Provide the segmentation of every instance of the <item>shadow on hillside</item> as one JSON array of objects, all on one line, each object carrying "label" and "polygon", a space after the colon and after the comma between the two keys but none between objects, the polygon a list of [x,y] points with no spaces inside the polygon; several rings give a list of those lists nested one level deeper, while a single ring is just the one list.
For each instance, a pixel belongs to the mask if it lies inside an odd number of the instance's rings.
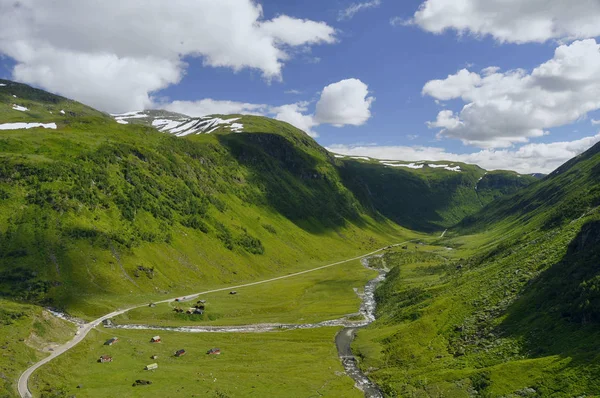
[{"label": "shadow on hillside", "polygon": [[[578,235],[571,243],[566,254],[562,259],[525,287],[522,295],[507,309],[507,317],[498,329],[500,335],[515,337],[524,342],[525,355],[529,358],[539,358],[551,356],[558,356],[568,360],[559,372],[553,371],[559,376],[550,383],[551,375],[545,383],[557,385],[568,384],[570,375],[600,374],[600,364],[597,359],[600,355],[600,221],[586,224]],[[584,390],[588,393],[592,392],[600,393],[600,378],[592,377]],[[577,383],[583,382],[578,379]]]},{"label": "shadow on hillside", "polygon": [[431,232],[443,229],[444,220],[438,212],[450,206],[450,197],[451,191],[446,189],[443,182],[434,187],[425,180],[408,171],[383,167],[381,165],[350,161],[346,161],[343,166],[339,168],[344,185],[353,192],[364,208],[369,210],[372,214],[379,213],[399,224],[412,230],[424,232]]},{"label": "shadow on hillside", "polygon": [[240,163],[251,171],[251,177],[248,182],[254,187],[259,189],[266,201],[265,205],[270,206],[300,227],[312,233],[322,233],[328,230],[345,226],[348,220],[357,225],[364,224],[360,211],[360,206],[348,191],[341,187],[334,169],[330,164],[318,158],[318,154],[310,154],[310,148],[304,149],[279,134],[265,133],[242,133],[222,135],[217,138],[225,146]]}]

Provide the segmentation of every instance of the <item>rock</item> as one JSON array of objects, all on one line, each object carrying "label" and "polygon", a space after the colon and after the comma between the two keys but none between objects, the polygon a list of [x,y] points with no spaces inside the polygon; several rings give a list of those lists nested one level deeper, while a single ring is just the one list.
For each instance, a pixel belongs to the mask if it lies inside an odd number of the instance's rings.
[{"label": "rock", "polygon": [[75,388],[79,389],[83,388],[83,385],[80,384]]},{"label": "rock", "polygon": [[531,388],[525,388],[521,390],[515,392],[516,395],[524,397],[534,395],[538,392],[535,389]]}]

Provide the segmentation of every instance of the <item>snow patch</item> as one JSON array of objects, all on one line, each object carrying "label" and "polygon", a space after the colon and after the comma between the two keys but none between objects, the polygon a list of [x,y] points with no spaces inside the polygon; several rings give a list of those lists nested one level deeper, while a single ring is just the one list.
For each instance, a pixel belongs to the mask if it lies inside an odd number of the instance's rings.
[{"label": "snow patch", "polygon": [[57,129],[57,127],[56,123],[50,123],[46,124],[38,123],[6,123],[4,124],[0,124],[0,130],[12,130],[25,129],[38,128],[40,127],[48,129]]},{"label": "snow patch", "polygon": [[125,125],[129,124],[130,123],[124,120],[118,119],[117,120],[116,119],[117,123]]},{"label": "snow patch", "polygon": [[4,87],[8,85],[5,84],[0,84],[0,87]]},{"label": "snow patch", "polygon": [[244,127],[243,124],[237,123],[232,123],[231,126],[231,130],[232,132],[236,132],[238,133],[242,132]]},{"label": "snow patch", "polygon": [[349,157],[352,159],[359,160],[363,160],[370,161],[371,159],[367,157],[358,157],[354,156],[356,157]]},{"label": "snow patch", "polygon": [[386,163],[382,163],[386,166],[393,167],[404,167],[412,169],[422,169],[424,166],[424,164],[417,164],[413,163],[407,164],[400,164]]},{"label": "snow patch", "polygon": [[334,155],[335,158],[344,158],[347,156],[341,155]]},{"label": "snow patch", "polygon": [[111,114],[118,122],[133,119],[152,118],[151,125],[161,132],[173,134],[179,137],[182,137],[193,134],[212,133],[221,128],[228,128],[230,132],[239,133],[243,132],[244,125],[240,123],[235,123],[241,118],[224,119],[207,116],[196,118],[173,118],[176,120],[164,118],[163,119],[155,118],[141,111],[135,111],[121,114]]},{"label": "snow patch", "polygon": [[449,171],[456,172],[462,172],[462,171],[460,167],[461,166],[455,166],[453,167],[445,167],[444,169]]},{"label": "snow patch", "polygon": [[20,106],[15,104],[13,104],[13,108],[11,109],[24,112],[26,111],[29,111],[29,109],[25,107]]},{"label": "snow patch", "polygon": [[450,166],[448,165],[442,165],[432,164],[428,164],[428,167],[433,168],[446,168]]},{"label": "snow patch", "polygon": [[152,122],[153,126],[158,127],[159,131],[174,134],[179,137],[182,137],[193,134],[212,133],[223,127],[228,127],[231,132],[239,133],[243,132],[244,125],[240,123],[236,123],[240,118],[227,119],[202,117],[198,119],[190,119],[182,121],[173,121],[165,119],[159,119]]},{"label": "snow patch", "polygon": [[63,110],[61,110],[60,113],[64,115],[65,115],[65,111]]}]

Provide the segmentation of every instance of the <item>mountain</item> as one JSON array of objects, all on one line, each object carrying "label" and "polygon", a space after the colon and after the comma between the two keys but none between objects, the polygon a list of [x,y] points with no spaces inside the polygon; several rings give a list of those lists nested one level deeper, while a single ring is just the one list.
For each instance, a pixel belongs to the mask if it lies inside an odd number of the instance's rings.
[{"label": "mountain", "polygon": [[377,293],[379,319],[360,335],[354,347],[363,360],[362,368],[371,370],[370,376],[391,396],[428,396],[433,390],[437,396],[548,397],[598,396],[600,392],[598,378],[600,351],[600,270],[597,265],[600,258],[600,143],[568,162],[538,182],[494,201],[450,230],[439,244],[449,247],[446,251],[426,249],[400,251],[386,254],[382,260],[392,271]]},{"label": "mountain", "polygon": [[520,191],[513,196],[502,198],[478,213],[465,219],[461,224],[461,231],[472,231],[479,230],[495,223],[502,223],[508,225],[527,222],[531,225],[546,229],[561,226],[566,222],[585,217],[588,213],[600,205],[600,159],[598,155],[600,151],[600,145],[597,144],[592,148],[563,165],[527,189]]},{"label": "mountain", "polygon": [[10,81],[0,80],[1,152],[0,191],[4,203],[0,212],[0,295],[60,307],[84,317],[105,312],[117,302],[136,302],[160,294],[194,291],[198,286],[237,282],[304,266],[299,260],[317,262],[378,247],[413,234],[397,225],[423,231],[441,230],[480,208],[489,198],[519,188],[509,181],[484,189],[484,196],[475,189],[488,178],[480,168],[461,164],[447,167],[439,164],[413,168],[397,167],[400,162],[378,163],[336,158],[303,132],[286,123],[258,116],[219,115],[196,119],[162,111],[137,112],[113,117],[65,98]]},{"label": "mountain", "polygon": [[537,181],[533,177],[506,171],[487,172],[477,166],[453,162],[420,162],[378,161],[370,159],[350,158],[341,158],[340,174],[344,182],[354,193],[366,209],[373,209],[399,224],[411,229],[430,232],[451,227],[467,216],[472,215],[497,198],[514,193]]},{"label": "mountain", "polygon": [[[228,286],[301,270],[410,239],[433,242],[391,250],[380,261],[391,270],[385,283],[377,290],[378,320],[360,333],[354,347],[363,367],[388,396],[576,396],[600,393],[597,377],[600,352],[598,283],[600,179],[598,145],[543,178],[506,171],[486,171],[477,166],[453,162],[401,162],[331,154],[303,132],[286,123],[258,116],[216,115],[198,118],[162,111],[145,111],[111,116],[65,98],[10,81],[0,79],[0,199],[0,295],[4,297],[0,321],[18,326],[0,329],[0,339],[37,327],[40,338],[64,341],[69,326],[52,323],[41,309],[23,302],[52,306],[87,319],[115,308],[220,286]],[[32,357],[36,353],[21,346],[13,352]],[[437,238],[443,229],[450,229],[445,238]],[[1,358],[0,368],[8,368]]]},{"label": "mountain", "polygon": [[[353,157],[333,154],[335,160],[328,154],[330,161],[335,165],[344,184],[360,202],[364,211],[373,217],[383,216],[409,229],[429,232],[448,228],[497,198],[514,193],[538,180],[532,176],[523,175],[510,171],[498,171],[488,172],[476,166],[453,162],[405,162],[389,160],[377,160],[364,157]],[[138,124],[155,127],[160,131],[181,137],[208,134],[246,133],[271,131],[288,135],[297,134],[299,131],[284,123],[261,117],[237,115],[214,115],[196,118],[160,110],[150,110],[113,115],[119,123]]]}]

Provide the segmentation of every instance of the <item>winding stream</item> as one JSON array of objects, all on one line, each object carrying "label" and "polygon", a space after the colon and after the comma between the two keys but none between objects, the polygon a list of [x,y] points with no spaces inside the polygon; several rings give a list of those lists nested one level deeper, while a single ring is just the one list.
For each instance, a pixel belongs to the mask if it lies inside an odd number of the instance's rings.
[{"label": "winding stream", "polygon": [[[377,385],[370,380],[362,371],[359,366],[356,357],[352,354],[351,344],[355,337],[358,330],[370,324],[375,321],[375,312],[376,308],[375,291],[378,285],[385,280],[387,272],[384,270],[378,270],[379,276],[368,283],[365,288],[360,312],[365,318],[361,325],[348,326],[338,333],[335,340],[338,353],[346,372],[356,383],[356,387],[365,393],[365,398],[382,398],[384,397]],[[372,269],[369,265],[369,257],[361,260],[364,267]]]}]

